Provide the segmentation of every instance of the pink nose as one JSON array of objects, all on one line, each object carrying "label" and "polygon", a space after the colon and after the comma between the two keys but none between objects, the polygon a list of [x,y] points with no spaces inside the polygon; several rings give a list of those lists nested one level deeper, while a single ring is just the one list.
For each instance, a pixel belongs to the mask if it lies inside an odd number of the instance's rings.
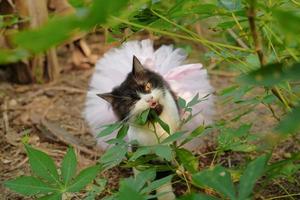
[{"label": "pink nose", "polygon": [[149,102],[149,106],[152,108],[154,108],[159,104],[155,101],[151,101],[153,102]]}]

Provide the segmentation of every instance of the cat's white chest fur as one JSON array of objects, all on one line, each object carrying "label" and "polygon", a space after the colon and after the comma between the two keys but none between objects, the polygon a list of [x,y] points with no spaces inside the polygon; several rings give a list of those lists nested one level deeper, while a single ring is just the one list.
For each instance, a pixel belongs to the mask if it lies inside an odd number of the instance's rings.
[{"label": "cat's white chest fur", "polygon": [[[153,125],[147,126],[149,125],[141,126],[134,124],[131,125],[128,131],[128,135],[129,141],[132,141],[137,140],[138,144],[144,146],[154,145],[159,143],[169,136],[169,135],[157,122],[155,125],[155,132],[152,126]],[[162,101],[165,101],[160,103],[164,106],[162,112],[159,117],[166,123],[169,125],[170,131],[171,134],[175,132],[179,126],[180,122],[179,113],[175,102],[170,92],[166,90],[165,96]]]}]

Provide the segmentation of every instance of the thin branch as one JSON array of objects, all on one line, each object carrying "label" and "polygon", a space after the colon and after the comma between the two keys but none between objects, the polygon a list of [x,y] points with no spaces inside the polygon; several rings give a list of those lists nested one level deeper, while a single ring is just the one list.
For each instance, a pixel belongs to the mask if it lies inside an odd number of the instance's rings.
[{"label": "thin branch", "polygon": [[[262,42],[259,34],[257,30],[255,21],[256,15],[255,7],[256,1],[257,0],[252,0],[254,1],[250,1],[250,7],[248,8],[248,12],[247,14],[251,32],[254,44],[255,52],[257,53],[261,67],[264,67],[266,64],[266,58],[264,54],[262,46]],[[272,93],[286,106],[289,111],[291,106],[292,107],[293,107],[285,98],[277,87],[272,87],[274,88],[271,88]]]}]

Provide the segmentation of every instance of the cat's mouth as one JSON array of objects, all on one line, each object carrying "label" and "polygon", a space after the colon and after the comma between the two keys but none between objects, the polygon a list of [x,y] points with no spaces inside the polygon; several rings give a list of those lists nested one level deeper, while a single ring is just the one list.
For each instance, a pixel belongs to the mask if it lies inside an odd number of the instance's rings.
[{"label": "cat's mouth", "polygon": [[150,105],[150,110],[153,110],[158,116],[162,113],[163,109],[163,106],[161,104],[157,103],[155,105],[151,106]]}]

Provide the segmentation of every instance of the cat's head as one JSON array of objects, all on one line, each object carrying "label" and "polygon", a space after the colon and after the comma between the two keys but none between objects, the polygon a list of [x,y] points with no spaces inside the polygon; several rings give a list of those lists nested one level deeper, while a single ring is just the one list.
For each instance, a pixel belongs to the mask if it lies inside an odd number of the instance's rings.
[{"label": "cat's head", "polygon": [[152,109],[159,115],[163,112],[164,106],[168,103],[166,97],[166,93],[172,94],[174,99],[174,96],[168,85],[164,79],[158,74],[150,70],[145,68],[135,56],[133,56],[133,63],[132,70],[127,76],[125,80],[118,86],[113,89],[111,93],[98,94],[98,96],[104,99],[109,102],[112,106],[114,112],[119,119],[120,120],[128,120],[133,118],[137,116],[145,110],[149,108]]}]

